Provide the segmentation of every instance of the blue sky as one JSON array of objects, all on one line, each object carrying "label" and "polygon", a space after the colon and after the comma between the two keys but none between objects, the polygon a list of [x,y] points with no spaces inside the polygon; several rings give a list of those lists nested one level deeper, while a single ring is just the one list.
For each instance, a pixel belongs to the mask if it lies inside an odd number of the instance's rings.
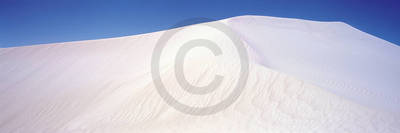
[{"label": "blue sky", "polygon": [[324,21],[342,21],[351,25],[363,31],[393,43],[400,45],[400,3],[393,0],[305,0],[301,1],[279,0],[265,0],[261,1],[253,0],[243,0],[239,1],[233,0],[220,1],[216,0],[201,0],[193,1],[189,0],[181,1],[173,0],[155,1],[151,0],[135,1],[121,1],[113,0],[105,1],[99,0],[95,1],[61,0],[0,0],[0,47],[8,47],[59,42],[95,39],[124,36],[145,33],[167,29],[172,25],[179,21],[189,18],[196,17],[206,17],[214,19],[220,19],[242,15],[260,15],[282,17],[297,18]]}]

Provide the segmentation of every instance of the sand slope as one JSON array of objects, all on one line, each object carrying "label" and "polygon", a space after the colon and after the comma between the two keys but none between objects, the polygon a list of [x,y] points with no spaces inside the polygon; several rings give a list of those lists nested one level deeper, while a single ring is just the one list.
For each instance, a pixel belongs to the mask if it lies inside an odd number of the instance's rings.
[{"label": "sand slope", "polygon": [[[7,48],[0,49],[0,132],[50,132],[170,132],[354,132],[386,132],[391,133],[400,132],[399,97],[395,95],[399,90],[399,66],[400,48],[385,41],[361,32],[345,24],[336,22],[322,22],[255,16],[243,16],[221,20],[237,32],[246,46],[250,56],[249,78],[243,92],[237,101],[228,108],[216,114],[208,116],[194,116],[182,113],[167,105],[158,94],[152,81],[150,70],[151,55],[155,44],[164,31],[125,37],[85,41]],[[181,102],[192,106],[207,106],[212,105],[223,99],[231,90],[238,77],[239,66],[235,52],[226,37],[214,30],[199,26],[177,35],[167,47],[160,70],[162,74],[162,79],[173,96]],[[188,94],[179,87],[174,76],[173,61],[170,59],[175,50],[181,46],[178,40],[190,38],[199,36],[215,41],[224,51],[224,57],[216,58],[206,49],[194,49],[185,64],[185,75],[192,84],[205,86],[216,73],[226,76],[221,88],[210,94],[201,96]]]}]

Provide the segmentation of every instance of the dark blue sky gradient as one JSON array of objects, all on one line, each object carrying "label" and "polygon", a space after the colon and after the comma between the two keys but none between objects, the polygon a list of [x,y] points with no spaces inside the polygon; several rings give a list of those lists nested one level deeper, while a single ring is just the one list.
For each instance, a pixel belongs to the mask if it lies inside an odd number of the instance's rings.
[{"label": "dark blue sky gradient", "polygon": [[351,25],[363,31],[393,43],[400,45],[400,3],[395,0],[332,0],[328,1],[318,0],[293,1],[287,0],[256,1],[250,0],[243,0],[239,1],[233,0],[222,1],[214,0],[201,0],[193,1],[189,0],[181,1],[172,0],[156,1],[151,0],[135,1],[118,1],[114,0],[104,1],[100,0],[94,1],[62,0],[0,0],[0,47],[8,47],[48,43],[116,37],[130,35],[152,32],[167,29],[178,21],[193,17],[208,17],[214,19],[220,19],[242,15],[259,15],[296,18],[324,21],[342,21]]}]

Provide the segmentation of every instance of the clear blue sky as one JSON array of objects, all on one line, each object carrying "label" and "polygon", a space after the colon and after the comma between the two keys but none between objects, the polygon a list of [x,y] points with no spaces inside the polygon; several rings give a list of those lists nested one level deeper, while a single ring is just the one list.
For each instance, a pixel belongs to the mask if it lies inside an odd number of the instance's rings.
[{"label": "clear blue sky", "polygon": [[329,21],[343,21],[361,30],[396,44],[400,45],[400,2],[393,0],[332,0],[328,1],[320,0],[304,0],[300,1],[278,0],[265,0],[261,1],[245,0],[238,1],[234,0],[219,1],[217,0],[198,0],[194,1],[188,0],[181,1],[171,0],[155,1],[151,0],[135,1],[120,1],[114,0],[104,1],[100,0],[94,1],[72,0],[0,0],[0,47],[8,47],[37,44],[70,41],[115,37],[145,33],[167,29],[172,25],[181,20],[193,17],[208,17],[214,19],[220,19],[242,15],[261,15],[282,17],[299,18],[312,20]]}]

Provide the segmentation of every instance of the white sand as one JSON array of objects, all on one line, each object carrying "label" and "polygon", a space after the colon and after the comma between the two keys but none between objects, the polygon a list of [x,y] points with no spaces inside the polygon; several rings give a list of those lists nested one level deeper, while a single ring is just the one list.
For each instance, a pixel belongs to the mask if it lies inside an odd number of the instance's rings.
[{"label": "white sand", "polygon": [[[221,20],[240,34],[248,49],[250,57],[250,73],[247,85],[238,100],[228,108],[216,114],[207,116],[194,116],[182,113],[167,105],[159,95],[154,86],[150,72],[151,55],[157,40],[164,32],[159,32],[118,38],[7,48],[0,49],[0,133],[15,132],[105,132],[109,133],[132,132],[230,132],[353,132],[366,133],[370,132],[391,133],[400,132],[399,90],[400,47],[361,32],[343,23],[333,22],[323,22],[255,16],[244,16]],[[195,106],[205,106],[212,105],[223,99],[230,92],[232,85],[237,81],[239,67],[236,52],[226,37],[214,30],[200,26],[194,28],[176,36],[176,41],[172,40],[162,57],[162,81],[169,87],[168,91],[182,103]],[[207,49],[195,48],[186,59],[185,75],[194,85],[207,85],[216,73],[226,76],[221,86],[216,92],[202,96],[193,96],[182,90],[176,82],[173,71],[173,53],[180,47],[179,42],[185,39],[195,38],[199,36],[215,41],[223,50],[225,56],[216,58]]]}]

